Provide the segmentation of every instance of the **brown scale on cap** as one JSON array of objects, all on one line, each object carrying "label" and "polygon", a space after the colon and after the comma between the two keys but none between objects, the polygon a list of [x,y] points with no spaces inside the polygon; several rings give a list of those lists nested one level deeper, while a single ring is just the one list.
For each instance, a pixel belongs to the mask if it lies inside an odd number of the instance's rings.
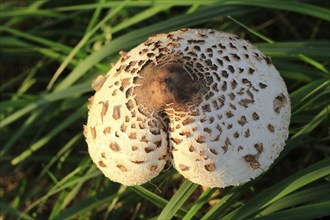
[{"label": "brown scale on cap", "polygon": [[214,171],[216,167],[214,163],[210,163],[210,164],[205,165],[205,169],[210,172],[213,172]]},{"label": "brown scale on cap", "polygon": [[246,162],[251,166],[251,168],[255,169],[260,168],[260,164],[258,160],[259,160],[260,155],[263,151],[263,144],[261,143],[256,143],[254,146],[254,147],[257,151],[257,154],[251,155],[253,154],[249,154],[243,157]]},{"label": "brown scale on cap", "polygon": [[150,168],[150,171],[153,171],[157,169],[159,167],[157,165],[154,165],[150,166],[149,170]]},{"label": "brown scale on cap", "polygon": [[128,171],[126,167],[124,165],[120,164],[118,164],[117,167],[118,168],[123,172],[127,172]]},{"label": "brown scale on cap", "polygon": [[85,125],[83,125],[83,134],[85,138],[87,138],[88,132],[88,127]]},{"label": "brown scale on cap", "polygon": [[179,169],[183,171],[188,171],[189,169],[189,167],[185,165],[181,164],[179,164]]},{"label": "brown scale on cap", "polygon": [[96,80],[92,83],[92,87],[96,92],[100,90],[102,87],[106,79],[106,77],[101,75],[99,76],[98,76]]},{"label": "brown scale on cap", "polygon": [[101,160],[98,162],[100,167],[106,167],[106,166],[102,160]]},{"label": "brown scale on cap", "polygon": [[275,132],[275,128],[272,124],[268,124],[268,126],[267,127],[270,132],[273,133]]},{"label": "brown scale on cap", "polygon": [[[93,161],[98,164],[103,173],[112,180],[128,185],[141,184],[158,175],[165,165],[166,161],[171,158],[175,168],[183,175],[196,183],[212,187],[221,187],[240,184],[258,176],[262,171],[267,169],[273,161],[267,161],[267,158],[275,158],[279,155],[268,156],[273,152],[280,152],[284,145],[290,118],[289,97],[284,83],[268,57],[264,55],[249,43],[236,36],[213,30],[199,29],[185,29],[169,33],[153,35],[145,42],[127,53],[121,53],[121,58],[107,75],[96,79],[93,84],[96,94],[89,107],[89,118],[84,133]],[[100,152],[96,157],[94,151],[103,152],[111,158],[100,159]],[[111,162],[104,163],[112,158]],[[131,158],[133,154],[138,157]]]},{"label": "brown scale on cap", "polygon": [[96,131],[95,127],[90,127],[90,131],[93,139],[97,138],[96,137]]},{"label": "brown scale on cap", "polygon": [[113,142],[111,142],[109,146],[111,150],[116,151],[114,152],[120,151],[120,149],[117,143]]},{"label": "brown scale on cap", "polygon": [[102,102],[102,101],[98,103],[102,105],[101,116],[102,121],[103,119],[103,118],[105,115],[108,109],[108,101]]},{"label": "brown scale on cap", "polygon": [[118,120],[119,119],[121,115],[120,114],[120,106],[114,106],[113,109],[113,115],[112,116],[114,120]]},{"label": "brown scale on cap", "polygon": [[287,104],[286,101],[287,103],[287,98],[282,94],[278,95],[280,96],[275,97],[274,102],[274,111],[277,113],[279,113],[281,109],[282,108]]},{"label": "brown scale on cap", "polygon": [[111,132],[111,128],[108,126],[104,128],[103,133],[103,134],[107,134]]}]

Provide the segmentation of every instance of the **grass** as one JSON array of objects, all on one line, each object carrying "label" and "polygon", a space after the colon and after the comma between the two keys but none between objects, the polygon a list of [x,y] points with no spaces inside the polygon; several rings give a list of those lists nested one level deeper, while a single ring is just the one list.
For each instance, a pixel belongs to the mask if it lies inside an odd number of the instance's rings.
[{"label": "grass", "polygon": [[[71,0],[54,1],[40,0],[36,1],[2,0],[0,10],[1,81],[0,124],[0,198],[0,218],[13,219],[206,219],[322,219],[330,214],[330,190],[329,127],[330,95],[329,84],[330,44],[329,37],[330,5],[327,1],[286,0],[185,0],[181,1],[167,0],[122,1],[96,0],[77,1]],[[86,123],[88,97],[92,95],[91,82],[97,75],[106,73],[118,59],[118,51],[132,48],[147,39],[148,35],[179,29],[185,27],[212,28],[234,33],[252,42],[264,53],[272,58],[273,62],[285,80],[289,90],[292,103],[292,116],[289,139],[285,148],[270,170],[256,179],[240,186],[221,189],[205,189],[184,179],[171,167],[149,183],[140,186],[126,187],[108,180],[99,172],[87,154],[87,146],[82,135],[82,125]]]}]

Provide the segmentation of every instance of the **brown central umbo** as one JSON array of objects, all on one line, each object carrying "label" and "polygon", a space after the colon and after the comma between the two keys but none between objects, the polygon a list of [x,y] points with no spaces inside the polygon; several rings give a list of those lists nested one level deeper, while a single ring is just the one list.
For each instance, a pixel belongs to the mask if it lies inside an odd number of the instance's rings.
[{"label": "brown central umbo", "polygon": [[200,81],[194,80],[183,67],[182,64],[175,62],[171,62],[161,65],[156,66],[153,62],[148,64],[141,70],[140,75],[141,77],[136,81],[137,87],[135,88],[136,94],[136,98],[137,104],[140,104],[148,108],[150,107],[156,110],[160,110],[164,108],[166,104],[174,104],[174,106],[183,106],[188,103],[192,102],[198,97],[197,94],[200,90],[202,86]]}]

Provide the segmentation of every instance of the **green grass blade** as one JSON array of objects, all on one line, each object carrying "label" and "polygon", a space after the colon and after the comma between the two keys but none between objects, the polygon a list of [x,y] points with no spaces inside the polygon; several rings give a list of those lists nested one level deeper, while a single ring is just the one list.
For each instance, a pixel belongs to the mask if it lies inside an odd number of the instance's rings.
[{"label": "green grass blade", "polygon": [[307,63],[308,63],[312,66],[313,66],[318,69],[327,74],[324,75],[329,75],[329,70],[322,64],[314,59],[311,58],[303,54],[299,54],[298,57],[299,58]]},{"label": "green grass blade", "polygon": [[317,91],[324,90],[328,85],[329,87],[329,80],[325,78],[310,83],[298,89],[290,94],[291,106],[293,111],[302,103],[304,103],[307,98],[313,96]]},{"label": "green grass blade", "polygon": [[23,108],[10,115],[0,122],[0,128],[2,128],[8,125],[16,120],[40,106],[62,99],[77,95],[92,90],[89,82],[88,83],[82,84],[70,87],[70,88],[63,90],[59,92],[53,92],[42,96],[36,101],[31,103],[27,105]]},{"label": "green grass blade", "polygon": [[123,195],[123,193],[111,194],[110,195],[106,192],[102,192],[97,195],[81,202],[76,204],[68,209],[64,211],[54,218],[54,220],[70,219],[79,217],[80,214],[83,214],[87,210],[91,210],[100,206],[106,203],[109,203],[115,199]]},{"label": "green grass blade", "polygon": [[328,216],[330,215],[330,200],[325,200],[327,201],[324,201],[312,204],[301,206],[287,210],[267,215],[263,217],[254,218],[252,219],[261,220],[279,220],[277,219],[286,220],[303,220],[316,219]]},{"label": "green grass blade", "polygon": [[11,216],[14,219],[33,220],[35,219],[28,215],[19,211],[19,210],[13,208],[7,204],[2,201],[1,199],[0,203],[1,211],[1,215],[7,214],[6,215],[7,217]]},{"label": "green grass blade", "polygon": [[79,42],[69,54],[56,71],[53,76],[47,87],[47,89],[50,89],[58,78],[65,68],[70,62],[73,58],[87,42],[96,31],[109,20],[115,16],[124,6],[126,4],[127,0],[125,0],[123,3],[114,9],[109,11],[108,15],[97,24],[92,30],[85,34],[81,40]]},{"label": "green grass blade", "polygon": [[[163,208],[168,204],[168,200],[165,199],[153,193],[141,186],[131,186],[133,187],[129,187],[128,189],[133,191],[148,201],[157,206],[161,208]],[[177,213],[178,216],[183,217],[187,212],[187,210],[180,208]]]},{"label": "green grass blade", "polygon": [[[160,6],[168,7],[169,6],[190,6],[193,4],[208,5],[213,4],[219,2],[219,0],[179,0],[181,1],[173,0],[156,0],[158,1],[150,0],[144,0],[142,1],[131,1],[126,4],[125,7],[128,8],[134,7],[135,8],[143,7]],[[94,3],[90,3],[92,4],[85,4],[70,6],[65,6],[54,8],[55,11],[67,11],[84,10],[88,10],[93,9],[99,7],[99,5]],[[101,5],[102,8],[110,8],[118,6],[120,3],[120,1],[109,1],[111,2],[106,2],[102,4]]]},{"label": "green grass blade", "polygon": [[307,189],[300,190],[297,192],[290,194],[287,196],[280,199],[268,206],[263,210],[259,213],[257,217],[262,216],[268,215],[271,213],[277,212],[277,211],[293,207],[299,205],[308,203],[312,201],[326,200],[330,194],[330,182],[325,182],[327,183],[319,184],[317,185],[312,187],[308,187]]},{"label": "green grass blade", "polygon": [[[313,96],[306,100],[306,102],[301,104],[302,105],[293,112],[292,111],[292,115],[297,115],[298,117],[293,117],[293,122],[296,122],[295,119],[299,119],[299,116],[302,117],[306,116],[306,111],[313,111],[313,110],[322,108],[327,104],[326,100],[329,98],[330,92],[329,90],[320,90],[322,91],[318,91],[318,93],[314,96]],[[300,121],[296,121],[298,122]]]},{"label": "green grass blade", "polygon": [[314,117],[307,123],[296,133],[290,138],[286,145],[284,149],[281,153],[277,161],[279,161],[283,158],[291,151],[295,148],[298,147],[302,140],[308,135],[318,126],[323,122],[329,118],[330,106],[330,105],[324,108],[321,112]]},{"label": "green grass blade", "polygon": [[49,219],[53,219],[57,216],[58,216],[61,211],[61,207],[63,202],[67,196],[68,194],[68,192],[66,191],[62,191],[59,195],[55,204],[53,205],[51,213],[49,217]]},{"label": "green grass blade", "polygon": [[255,44],[259,49],[269,56],[273,58],[296,58],[301,54],[303,54],[307,56],[312,57],[315,59],[323,59],[325,60],[330,59],[329,46],[330,42],[328,41],[302,41],[300,42],[276,42],[272,44],[266,43],[259,43]]},{"label": "green grass blade", "polygon": [[38,150],[58,134],[61,132],[68,126],[74,122],[79,118],[81,117],[82,113],[86,111],[84,106],[79,109],[73,114],[65,120],[62,122],[56,127],[51,130],[47,135],[40,139],[29,147],[30,148],[26,150],[19,155],[14,158],[11,162],[12,165],[17,165],[17,164],[22,162],[33,153]]},{"label": "green grass blade", "polygon": [[315,5],[308,4],[295,1],[291,1],[265,0],[251,0],[247,1],[237,0],[238,1],[235,0],[231,1],[225,1],[225,4],[237,5],[241,5],[256,6],[265,8],[281,10],[294,12],[312,16],[315,17],[328,21],[330,21],[330,10],[326,8],[322,8]]},{"label": "green grass blade", "polygon": [[[30,5],[25,8],[26,11],[37,10],[43,5],[46,3],[46,0],[39,0],[34,2]],[[15,17],[11,17],[5,24],[8,26],[12,26],[17,23],[20,22],[25,19],[24,17],[14,16]],[[10,8],[6,8],[5,3],[2,3],[3,8],[0,8],[0,10],[7,11],[7,10],[9,11],[13,10],[12,11],[16,10],[16,8],[14,9]],[[13,6],[15,6],[15,2],[13,1],[10,2],[14,2]]]},{"label": "green grass blade", "polygon": [[153,193],[141,186],[133,186],[129,188],[129,189],[133,191],[139,195],[146,199],[155,205],[159,207],[165,207],[168,202],[167,200]]},{"label": "green grass blade", "polygon": [[1,12],[1,16],[2,18],[17,17],[34,17],[32,18],[39,17],[60,17],[63,15],[60,13],[56,12],[52,10],[36,9],[33,10],[19,9],[16,8],[15,10],[10,10],[6,11],[2,10]]},{"label": "green grass blade", "polygon": [[37,120],[40,116],[40,109],[38,109],[38,110],[32,113],[17,131],[12,136],[4,145],[1,149],[0,154],[0,158],[4,157],[8,151],[20,138],[21,137],[30,129],[34,127],[34,124],[38,123],[38,120]]},{"label": "green grass blade", "polygon": [[304,82],[310,82],[324,77],[324,73],[321,72],[317,70],[313,67],[304,65],[300,63],[294,62],[288,60],[280,59],[276,59],[272,61],[274,65],[277,69],[279,69],[282,76],[287,79],[294,79],[295,81]]},{"label": "green grass blade", "polygon": [[251,33],[263,40],[271,44],[275,42],[274,41],[262,34],[245,25],[234,18],[230,16],[228,16],[228,18],[236,23],[247,30]]},{"label": "green grass blade", "polygon": [[225,216],[223,219],[236,219],[238,220],[243,219],[253,214],[257,211],[266,206],[291,193],[298,189],[303,187],[315,181],[328,175],[330,167],[330,159],[325,159],[293,175],[273,186],[266,191],[258,195],[249,201],[239,208]]},{"label": "green grass blade", "polygon": [[179,189],[175,194],[164,208],[160,214],[158,218],[159,219],[171,219],[182,206],[187,199],[188,199],[198,186],[198,185],[195,184],[187,180],[185,180],[185,181]]},{"label": "green grass blade", "polygon": [[[73,49],[69,47],[57,42],[52,41],[42,37],[40,37],[34,34],[32,34],[15,29],[10,27],[4,26],[0,26],[0,30],[11,34],[14,36],[26,39],[27,40],[34,42],[41,45],[46,46],[53,49],[54,50],[60,51],[64,53],[68,53]],[[85,54],[84,53],[80,51],[79,56],[77,56],[81,58],[85,56]],[[24,45],[31,47],[33,47],[33,45],[25,43],[27,44]],[[9,42],[4,42],[6,46]],[[21,45],[19,44],[16,45],[18,46],[22,46],[22,42]],[[15,39],[18,43],[17,39],[14,38],[14,41]],[[15,44],[10,44],[13,45]]]},{"label": "green grass blade", "polygon": [[173,5],[168,5],[170,6],[155,6],[147,9],[134,16],[123,22],[113,27],[111,31],[113,32],[111,33],[115,33],[133,25],[144,20],[153,16],[161,12],[166,10],[172,6]]},{"label": "green grass blade", "polygon": [[[260,33],[247,26],[235,19],[230,16],[227,17],[230,19],[253,34],[258,37],[267,42],[270,44],[276,43],[274,41]],[[303,54],[298,54],[297,57],[301,59],[325,73],[329,73],[327,69],[320,63],[315,60],[312,59],[308,57]]]},{"label": "green grass blade", "polygon": [[243,195],[252,184],[250,183],[243,184],[243,185],[232,188],[228,193],[221,198],[220,197],[220,202],[219,202],[210,209],[201,219],[202,220],[209,220],[213,219],[215,220],[225,215],[227,209]]},{"label": "green grass blade", "polygon": [[59,160],[62,155],[63,157],[63,154],[70,152],[70,148],[77,142],[81,139],[82,135],[81,133],[78,133],[63,146],[57,153],[45,166],[38,177],[39,178],[43,177],[44,174],[45,176],[46,171],[49,170],[52,165],[56,163],[55,162]]},{"label": "green grass blade", "polygon": [[[5,91],[12,86],[16,85],[17,84],[25,77],[29,74],[28,72],[24,72],[19,75],[14,77],[1,85],[0,86],[0,91],[3,95],[4,94],[4,90]],[[3,62],[1,59],[2,59],[2,56],[0,56],[0,61]],[[0,36],[0,42],[2,42],[2,38]]]},{"label": "green grass blade", "polygon": [[80,166],[75,169],[70,173],[63,178],[44,195],[33,202],[23,211],[27,212],[46,201],[48,198],[54,195],[72,187],[73,187],[79,183],[83,183],[88,180],[94,178],[98,176],[100,176],[101,172],[97,171],[95,167],[93,165],[82,177],[78,174],[88,168],[85,167],[91,165],[89,164],[90,160],[84,159],[80,164]]},{"label": "green grass blade", "polygon": [[98,7],[96,7],[92,17],[90,20],[85,32],[85,34],[86,34],[92,31],[93,27],[95,27],[97,25],[97,21],[98,21],[101,15],[102,10],[101,5],[104,4],[105,0],[99,0],[98,4],[97,2]]},{"label": "green grass blade", "polygon": [[[111,202],[110,204],[107,208],[107,209],[104,219],[108,219],[109,218],[108,216],[112,210],[113,212],[113,210],[117,208],[115,207],[118,202],[120,198],[121,197],[116,197],[118,198],[114,198]],[[126,191],[127,189],[127,187],[123,185],[121,185],[118,191],[119,194],[120,192],[120,194]]]},{"label": "green grass blade", "polygon": [[202,207],[206,203],[210,200],[213,194],[217,189],[215,188],[207,188],[200,196],[197,200],[192,206],[184,217],[183,220],[191,220]]}]

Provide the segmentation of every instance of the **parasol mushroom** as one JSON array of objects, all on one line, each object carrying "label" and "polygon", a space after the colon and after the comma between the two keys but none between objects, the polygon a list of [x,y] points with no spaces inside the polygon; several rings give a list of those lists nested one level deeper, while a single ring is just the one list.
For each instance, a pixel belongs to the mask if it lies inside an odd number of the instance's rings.
[{"label": "parasol mushroom", "polygon": [[105,76],[100,76],[92,83],[96,93],[90,100],[88,120],[84,130],[90,156],[99,169],[111,180],[127,185],[143,184],[158,175],[164,167],[167,161],[171,161],[177,171],[192,182],[209,187],[224,187],[244,183],[256,177],[269,168],[284,147],[287,138],[290,119],[290,101],[285,83],[269,58],[264,55],[250,43],[234,35],[210,29],[183,29],[178,31],[150,36],[149,39],[127,53],[121,53],[121,58]]}]

